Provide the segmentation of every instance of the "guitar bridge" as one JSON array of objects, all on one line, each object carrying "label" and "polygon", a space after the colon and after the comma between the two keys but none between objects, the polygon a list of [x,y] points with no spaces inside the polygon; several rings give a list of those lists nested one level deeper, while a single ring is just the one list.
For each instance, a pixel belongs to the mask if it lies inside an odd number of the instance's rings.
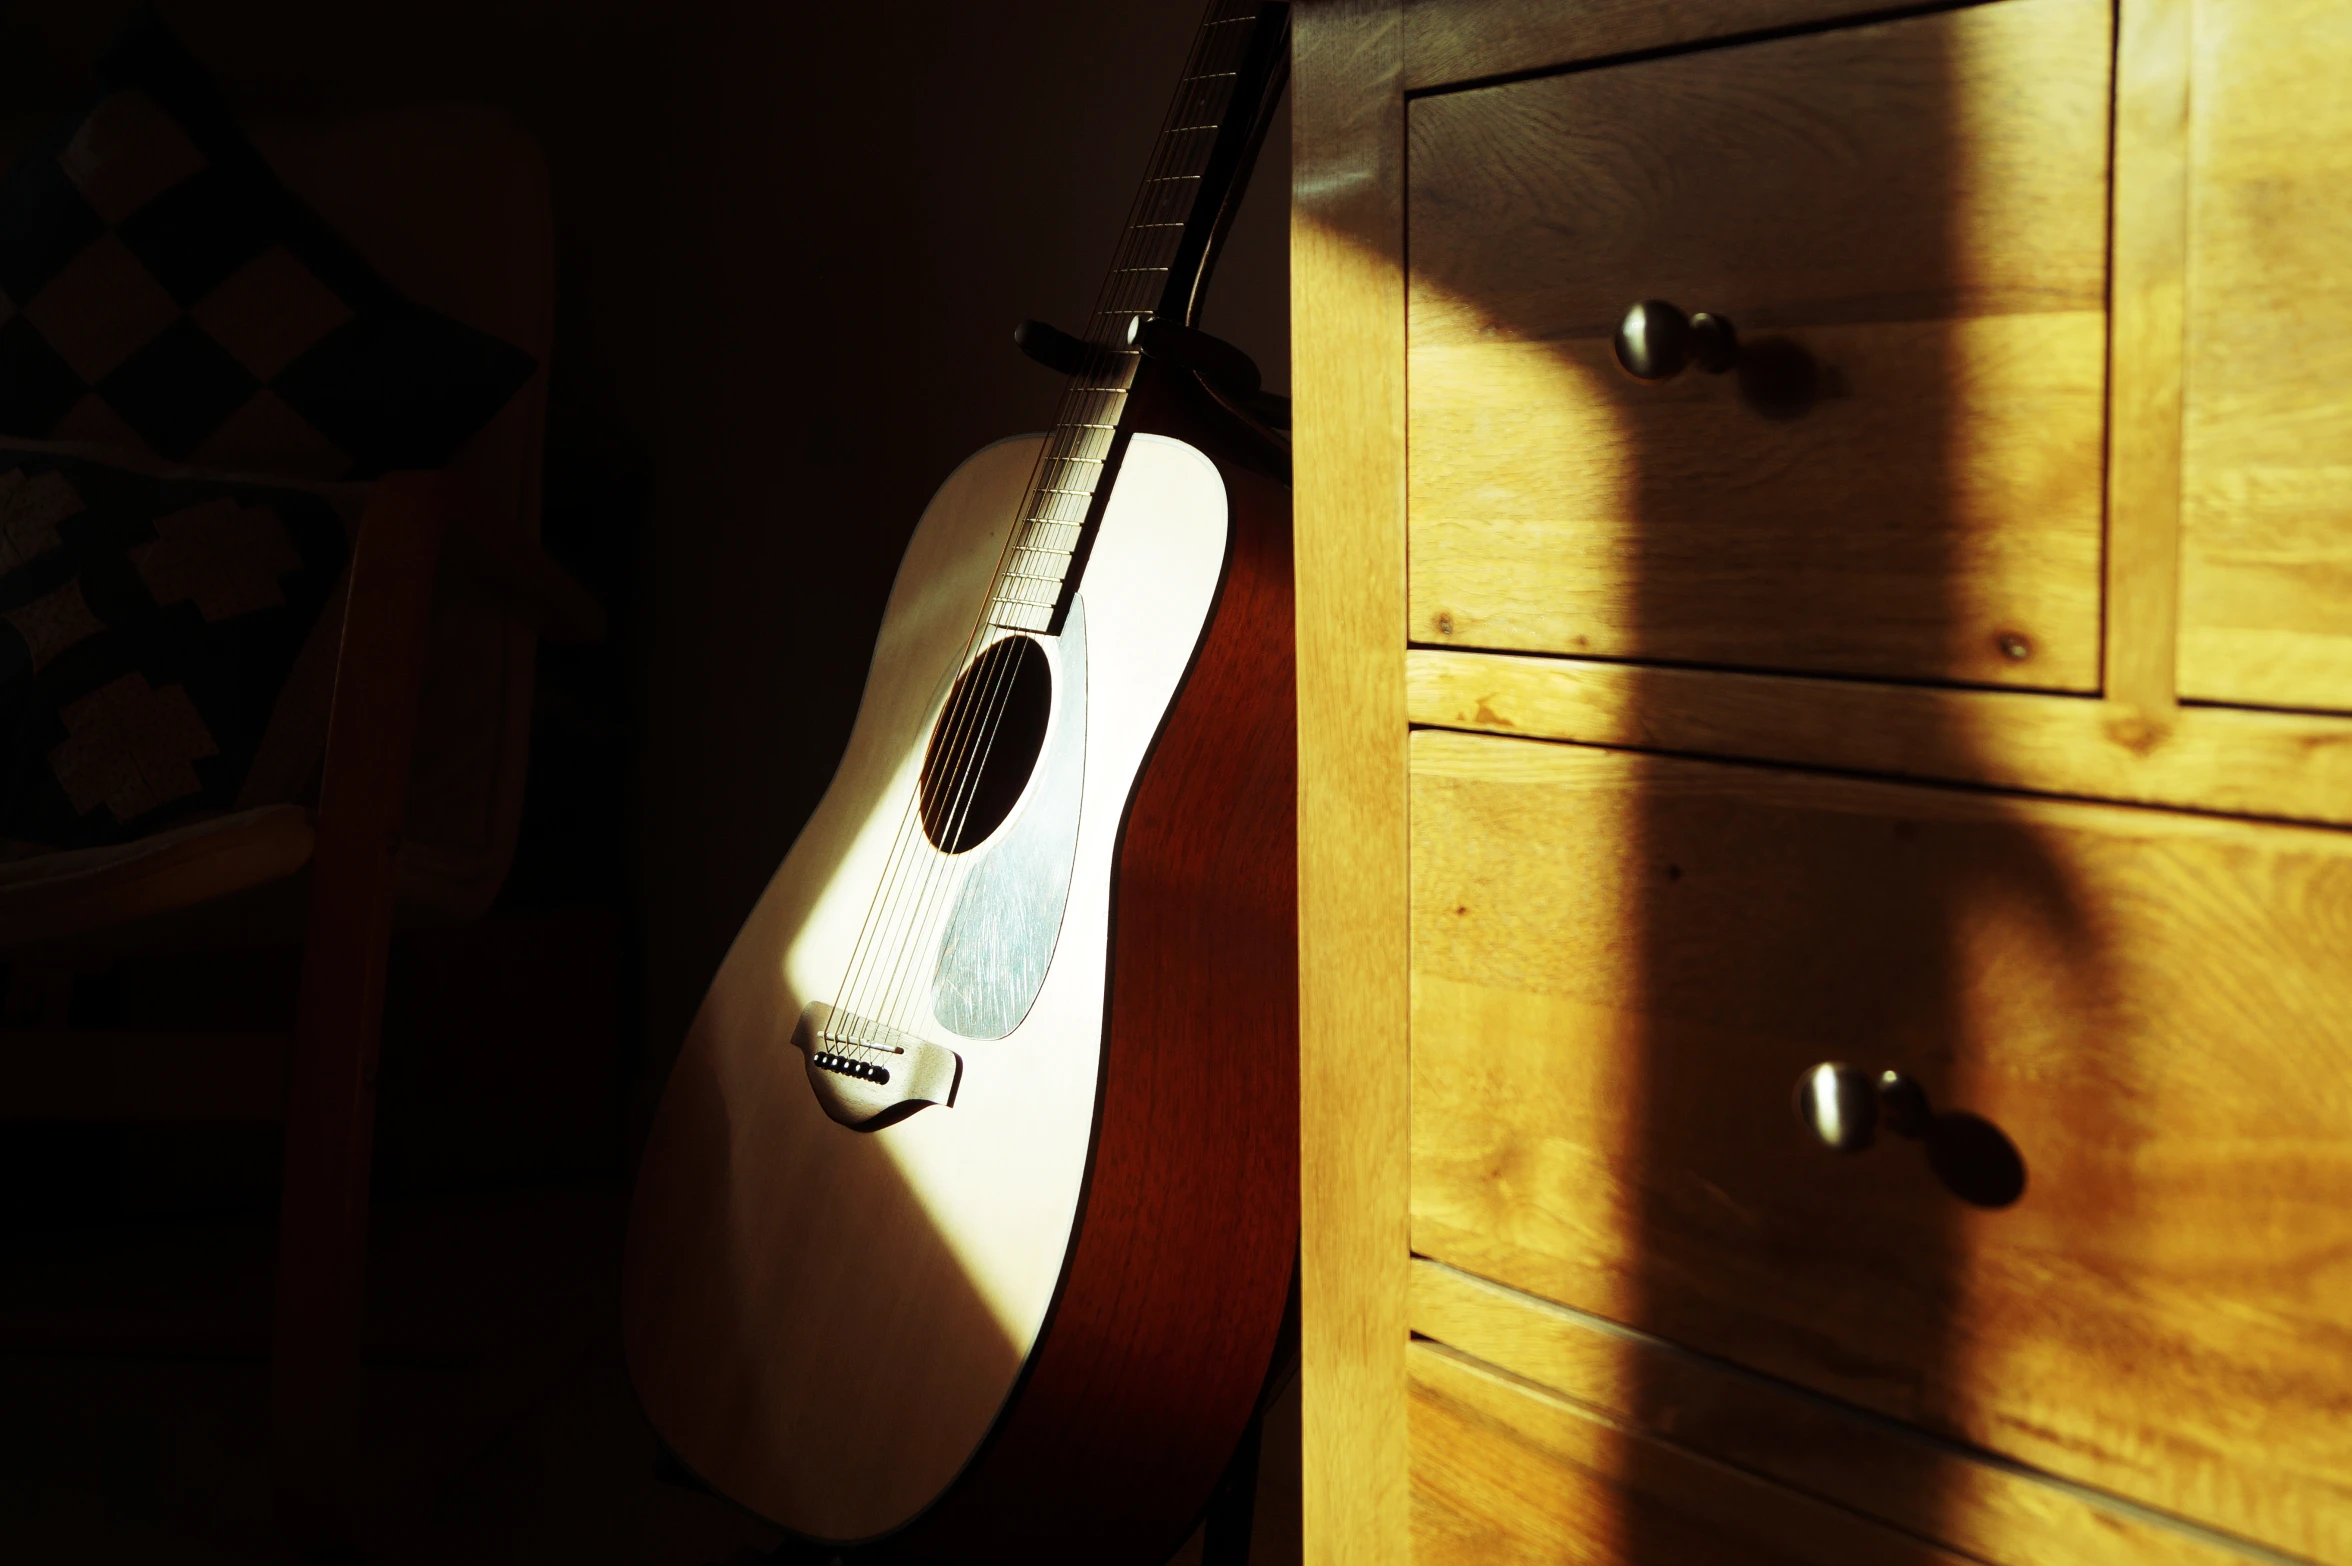
[{"label": "guitar bridge", "polygon": [[812,1090],[830,1119],[853,1130],[878,1130],[933,1104],[952,1107],[963,1064],[955,1051],[821,1002],[810,1002],[793,1030],[792,1043],[807,1056],[807,1071]]}]

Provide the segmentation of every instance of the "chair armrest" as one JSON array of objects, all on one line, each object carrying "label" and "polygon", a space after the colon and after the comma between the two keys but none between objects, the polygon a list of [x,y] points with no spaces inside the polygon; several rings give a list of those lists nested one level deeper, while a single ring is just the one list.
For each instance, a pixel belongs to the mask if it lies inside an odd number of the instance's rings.
[{"label": "chair armrest", "polygon": [[50,944],[159,917],[292,876],[309,863],[314,836],[309,812],[293,805],[273,805],[197,823],[117,846],[50,853],[0,866],[0,950]]},{"label": "chair armrest", "polygon": [[317,822],[320,838],[357,834],[389,840],[399,828],[406,800],[438,560],[450,522],[475,503],[470,486],[448,474],[392,474],[377,483],[362,518],[350,568],[347,603],[337,655]]}]

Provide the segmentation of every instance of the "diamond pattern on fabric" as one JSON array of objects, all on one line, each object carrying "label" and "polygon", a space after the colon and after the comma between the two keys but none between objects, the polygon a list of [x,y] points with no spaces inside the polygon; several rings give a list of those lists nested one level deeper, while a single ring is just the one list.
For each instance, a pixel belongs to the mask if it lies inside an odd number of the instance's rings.
[{"label": "diamond pattern on fabric", "polygon": [[190,451],[187,461],[208,469],[231,472],[267,472],[291,478],[331,482],[351,467],[351,455],[285,404],[275,393],[265,388],[241,405],[230,419]]},{"label": "diamond pattern on fabric", "polygon": [[125,822],[203,790],[194,762],[219,754],[210,732],[185,690],[177,684],[154,690],[143,676],[134,672],[117,679],[63,709],[62,717],[70,738],[49,752],[50,767],[76,811],[87,812],[103,803],[117,822]]},{"label": "diamond pattern on fabric", "polygon": [[283,246],[272,246],[238,269],[196,305],[191,313],[197,322],[253,375],[266,383],[326,337],[353,318],[353,310]]},{"label": "diamond pattern on fabric", "polygon": [[54,426],[51,433],[55,440],[100,448],[134,458],[154,455],[152,447],[104,399],[93,393],[84,393]]},{"label": "diamond pattern on fabric", "polygon": [[102,382],[96,390],[154,450],[173,460],[185,459],[203,438],[217,429],[259,390],[259,382],[193,321],[182,317]]},{"label": "diamond pattern on fabric", "polygon": [[301,570],[304,564],[274,510],[223,497],[155,520],[156,541],[128,551],[132,563],[159,606],[192,601],[208,623],[284,604],[279,579]]},{"label": "diamond pattern on fabric", "polygon": [[84,384],[96,383],[182,319],[180,307],[111,233],[85,247],[25,306],[25,316]]},{"label": "diamond pattern on fabric", "polygon": [[150,13],[135,21],[101,63],[102,93],[0,178],[0,436],[101,441],[182,461],[218,449],[246,468],[328,478],[443,465],[536,371],[520,349],[402,299],[355,251],[285,189],[243,136],[210,80]]},{"label": "diamond pattern on fabric", "polygon": [[58,524],[83,509],[83,500],[63,473],[51,472],[28,475],[21,471],[0,473],[0,576],[59,547]]},{"label": "diamond pattern on fabric", "polygon": [[208,166],[206,158],[168,113],[144,91],[129,89],[107,95],[88,116],[57,159],[62,170],[104,221],[116,224]]},{"label": "diamond pattern on fabric", "polygon": [[210,170],[160,196],[116,226],[123,241],[182,306],[192,306],[267,247],[278,227],[287,197],[283,191],[225,170]]}]

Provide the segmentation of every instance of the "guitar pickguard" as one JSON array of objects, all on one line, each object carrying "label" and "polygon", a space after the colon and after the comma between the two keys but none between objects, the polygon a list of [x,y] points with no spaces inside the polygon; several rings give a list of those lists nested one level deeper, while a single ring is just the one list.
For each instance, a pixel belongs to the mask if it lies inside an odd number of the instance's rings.
[{"label": "guitar pickguard", "polygon": [[939,1022],[958,1036],[996,1040],[1010,1034],[1027,1014],[1043,984],[1062,925],[1077,846],[1080,806],[1084,790],[1087,688],[1084,601],[1075,599],[1056,645],[1055,722],[1028,798],[998,841],[987,846],[961,888],[945,928],[934,978],[933,1009]]}]

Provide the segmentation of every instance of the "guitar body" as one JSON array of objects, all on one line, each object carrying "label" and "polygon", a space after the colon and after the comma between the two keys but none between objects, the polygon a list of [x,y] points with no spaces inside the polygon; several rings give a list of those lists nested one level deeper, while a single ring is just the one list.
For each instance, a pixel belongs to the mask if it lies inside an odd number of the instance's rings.
[{"label": "guitar body", "polygon": [[913,536],[887,609],[854,733],[832,786],[734,942],[677,1061],[643,1161],[629,1241],[626,1310],[630,1368],[652,1421],[679,1458],[715,1488],[802,1536],[956,1560],[1164,1560],[1191,1525],[1253,1410],[1283,1315],[1296,1235],[1294,745],[1288,494],[1279,480],[1218,450],[1214,406],[1175,377],[1140,402],[1064,621],[1014,660],[1042,733],[1016,744],[977,825],[933,829],[926,763],[956,726],[978,624],[1038,466],[1040,437],[1005,441],[972,456],[940,489]]}]

